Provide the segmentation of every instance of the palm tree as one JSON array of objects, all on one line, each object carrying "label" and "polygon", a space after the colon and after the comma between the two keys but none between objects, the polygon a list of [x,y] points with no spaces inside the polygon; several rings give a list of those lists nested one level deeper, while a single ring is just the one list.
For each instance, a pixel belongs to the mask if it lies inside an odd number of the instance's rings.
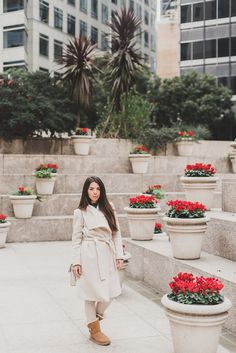
[{"label": "palm tree", "polygon": [[95,68],[94,59],[94,52],[96,45],[93,45],[90,40],[81,36],[70,41],[62,55],[61,62],[63,64],[63,68],[62,80],[70,82],[71,86],[71,92],[73,100],[78,106],[77,113],[77,127],[79,127],[80,119],[80,114],[81,108],[86,108],[89,104],[92,86],[93,73]]},{"label": "palm tree", "polygon": [[141,58],[136,47],[136,40],[137,32],[140,28],[141,23],[141,19],[135,15],[132,9],[123,7],[120,13],[115,12],[112,19],[112,23],[108,24],[111,30],[112,55],[108,64],[110,69],[110,80],[112,83],[112,92],[111,90],[113,110],[121,111],[121,95],[123,94],[127,95],[134,82],[134,76],[136,72],[141,65]]}]

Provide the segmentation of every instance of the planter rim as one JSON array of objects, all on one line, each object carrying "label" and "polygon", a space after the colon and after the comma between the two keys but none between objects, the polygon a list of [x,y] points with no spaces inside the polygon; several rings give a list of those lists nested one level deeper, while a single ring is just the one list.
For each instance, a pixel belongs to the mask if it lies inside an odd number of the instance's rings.
[{"label": "planter rim", "polygon": [[13,195],[9,195],[9,198],[12,200],[21,200],[19,199],[23,200],[36,199],[37,197],[38,196],[34,194],[32,195],[19,195],[21,196]]},{"label": "planter rim", "polygon": [[129,159],[130,157],[133,158],[145,158],[153,156],[150,154],[134,154],[130,153],[129,155]]},{"label": "planter rim", "polygon": [[192,143],[196,143],[196,141],[192,139],[183,139],[185,140],[176,141],[177,145],[179,143],[186,143],[187,141],[187,143],[191,142]]},{"label": "planter rim", "polygon": [[166,223],[179,224],[196,224],[205,223],[209,221],[210,221],[210,219],[209,217],[195,218],[173,218],[166,216],[164,218],[163,216],[163,221],[168,222]]},{"label": "planter rim", "polygon": [[216,315],[227,311],[232,307],[232,303],[231,302],[228,298],[224,296],[224,302],[216,305],[193,305],[178,303],[171,300],[167,297],[167,293],[162,297],[161,301],[162,305],[166,308],[176,312],[185,314],[202,315]]},{"label": "planter rim", "polygon": [[186,182],[205,182],[203,183],[209,182],[213,182],[219,180],[219,177],[215,176],[203,177],[195,177],[181,176],[180,179],[181,181]]},{"label": "planter rim", "polygon": [[90,135],[89,136],[83,135],[82,135],[74,135],[69,138],[74,139],[91,139],[94,137]]},{"label": "planter rim", "polygon": [[146,214],[157,213],[160,209],[158,207],[152,208],[136,208],[124,207],[124,211],[128,212],[126,213],[139,214]]},{"label": "planter rim", "polygon": [[0,228],[6,228],[10,226],[12,224],[8,221],[4,222],[6,223],[0,223]]}]

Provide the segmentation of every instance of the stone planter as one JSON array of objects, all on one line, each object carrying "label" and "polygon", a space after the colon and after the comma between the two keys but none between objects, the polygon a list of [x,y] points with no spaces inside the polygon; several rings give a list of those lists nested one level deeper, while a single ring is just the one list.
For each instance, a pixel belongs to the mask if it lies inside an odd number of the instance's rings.
[{"label": "stone planter", "polygon": [[9,228],[11,224],[11,223],[7,221],[8,222],[2,223],[0,223],[0,248],[4,248],[5,246],[7,235]]},{"label": "stone planter", "polygon": [[205,205],[208,210],[209,210],[214,207],[213,206],[213,200],[214,192],[217,186],[217,181],[220,179],[217,177],[186,177],[184,176],[180,178],[180,179],[182,183],[184,191],[185,191],[186,199],[189,201],[196,202],[196,201],[200,202]]},{"label": "stone planter", "polygon": [[158,208],[146,208],[139,209],[135,208],[125,207],[124,209],[127,213],[128,223],[131,239],[136,240],[152,240],[153,238],[153,233],[155,225],[155,223],[157,219]]},{"label": "stone planter", "polygon": [[207,228],[207,223],[210,219],[206,217],[190,219],[188,218],[176,218],[164,217],[163,220],[166,224],[166,228],[170,238],[173,256],[178,259],[196,259],[200,258],[201,249],[202,245],[202,240]]},{"label": "stone planter", "polygon": [[175,302],[171,300],[166,295],[163,296],[161,301],[163,306],[165,307],[165,311],[170,323],[172,337],[174,349],[174,353],[216,353],[222,327],[228,316],[228,312],[232,305],[229,299],[225,298],[223,303],[216,305],[189,305]]},{"label": "stone planter", "polygon": [[93,136],[89,136],[73,135],[75,136],[71,136],[72,142],[73,140],[75,154],[78,155],[88,155],[89,153],[90,144],[92,137]]},{"label": "stone planter", "polygon": [[10,199],[13,206],[13,210],[16,218],[24,219],[32,217],[33,207],[37,197],[36,195],[24,195],[20,196],[10,195]]},{"label": "stone planter", "polygon": [[125,253],[124,253],[122,258],[124,262],[123,265],[123,266],[119,271],[119,276],[121,285],[122,287],[123,283],[125,275],[125,269],[127,268],[129,259],[131,258],[131,254],[130,253],[125,251]]},{"label": "stone planter", "polygon": [[50,178],[36,178],[36,186],[37,194],[40,195],[52,195],[56,179],[56,173],[52,173],[52,177]]},{"label": "stone planter", "polygon": [[182,140],[184,141],[179,141],[176,143],[178,152],[179,157],[180,156],[192,156],[193,150],[193,149],[195,142],[192,140]]},{"label": "stone planter", "polygon": [[232,150],[230,154],[229,153],[229,157],[231,161],[233,173],[235,173],[236,175],[236,142],[234,142],[230,145],[232,148]]},{"label": "stone planter", "polygon": [[149,160],[151,156],[150,154],[130,154],[129,157],[132,167],[132,169],[133,173],[138,174],[143,174],[147,173],[148,169]]}]

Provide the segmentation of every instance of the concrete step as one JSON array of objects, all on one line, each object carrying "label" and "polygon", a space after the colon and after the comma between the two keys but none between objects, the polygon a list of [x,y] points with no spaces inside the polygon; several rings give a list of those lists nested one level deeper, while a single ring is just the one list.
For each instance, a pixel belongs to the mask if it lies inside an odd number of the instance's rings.
[{"label": "concrete step", "polygon": [[231,300],[233,305],[225,325],[228,329],[236,334],[236,266],[235,262],[203,252],[201,258],[198,260],[178,260],[173,258],[170,243],[166,238],[162,240],[156,238],[151,241],[134,241],[130,239],[124,239],[127,249],[131,253],[132,258],[128,267],[127,270],[130,276],[145,282],[155,288],[158,292],[165,293],[171,292],[170,291],[168,284],[178,272],[190,272],[198,276],[218,277],[224,284],[223,294]]},{"label": "concrete step", "polygon": [[[139,193],[145,190],[149,185],[160,184],[162,185],[163,189],[169,192],[176,192],[183,191],[180,179],[181,174],[170,174],[172,173],[165,174],[161,173],[149,174],[144,174],[112,173],[114,174],[106,173],[96,173],[103,181],[106,187],[107,192],[120,193]],[[84,181],[90,174],[60,174],[59,172],[55,185],[54,194],[77,193],[81,192]],[[27,186],[33,188],[35,191],[35,177],[30,174],[25,173],[21,174],[14,174],[0,175],[0,194],[8,194],[13,192],[20,186]],[[217,185],[216,191],[221,191],[221,179],[226,177],[226,174],[218,174],[220,179]],[[235,174],[227,174],[227,178],[235,178]]]},{"label": "concrete step", "polygon": [[[17,219],[13,217],[9,217],[8,219],[11,223],[7,238],[7,242],[23,242],[44,241],[71,240],[72,230],[72,226],[73,216],[69,216],[35,216],[29,219]],[[122,214],[118,214],[118,218],[120,225],[123,238],[128,236],[128,227],[127,222],[126,215]]]},{"label": "concrete step", "polygon": [[235,178],[232,178],[228,179],[228,178],[222,180],[222,207],[223,211],[236,213],[236,175],[234,173],[235,177]]},{"label": "concrete step", "polygon": [[207,212],[211,220],[208,225],[207,231],[203,241],[203,250],[213,255],[220,256],[233,261],[236,261],[236,214],[227,212],[217,211],[219,212],[213,211],[215,212],[209,211],[211,212]]},{"label": "concrete step", "polygon": [[[80,201],[81,193],[77,194],[53,194],[52,196],[46,197],[36,201],[34,205],[33,216],[47,216],[72,215],[74,209],[78,207],[79,201]],[[124,213],[124,207],[128,206],[129,198],[137,195],[137,193],[108,193],[107,195],[109,200],[113,202],[115,206],[118,213]],[[13,209],[8,195],[0,195],[0,212],[1,212],[9,216],[13,216]],[[166,198],[160,201],[161,210],[164,214],[168,208],[166,204],[167,200],[181,199],[185,199],[185,194],[182,192],[169,192],[166,194]],[[221,208],[221,193],[217,192],[214,195],[214,208]]]},{"label": "concrete step", "polygon": [[[85,174],[110,173],[131,173],[131,165],[128,158],[128,153],[112,154],[110,155],[90,155],[86,156],[68,155],[46,155],[40,154],[36,155],[28,154],[0,154],[0,174],[5,175],[13,173],[16,174],[31,174],[40,163],[54,163],[58,164],[60,174],[77,174],[81,173]],[[165,156],[151,156],[149,164],[148,173],[179,173],[183,176],[183,171],[186,165],[190,163],[202,162],[205,163],[212,163],[216,168],[218,173],[228,173],[231,171],[230,167],[230,163],[228,159],[223,158],[195,157]]]}]

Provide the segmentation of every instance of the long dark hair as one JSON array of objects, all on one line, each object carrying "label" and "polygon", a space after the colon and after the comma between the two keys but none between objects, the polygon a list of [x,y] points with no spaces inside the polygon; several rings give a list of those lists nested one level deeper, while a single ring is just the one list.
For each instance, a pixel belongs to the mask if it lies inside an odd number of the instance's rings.
[{"label": "long dark hair", "polygon": [[104,184],[100,178],[96,176],[91,176],[86,179],[83,186],[82,193],[82,194],[78,208],[82,210],[86,210],[87,206],[91,204],[91,201],[88,195],[88,190],[91,183],[94,182],[98,184],[100,188],[100,196],[98,200],[98,204],[99,208],[103,213],[107,220],[110,228],[113,231],[117,231],[118,229],[113,209],[107,198],[106,193],[105,185]]}]

